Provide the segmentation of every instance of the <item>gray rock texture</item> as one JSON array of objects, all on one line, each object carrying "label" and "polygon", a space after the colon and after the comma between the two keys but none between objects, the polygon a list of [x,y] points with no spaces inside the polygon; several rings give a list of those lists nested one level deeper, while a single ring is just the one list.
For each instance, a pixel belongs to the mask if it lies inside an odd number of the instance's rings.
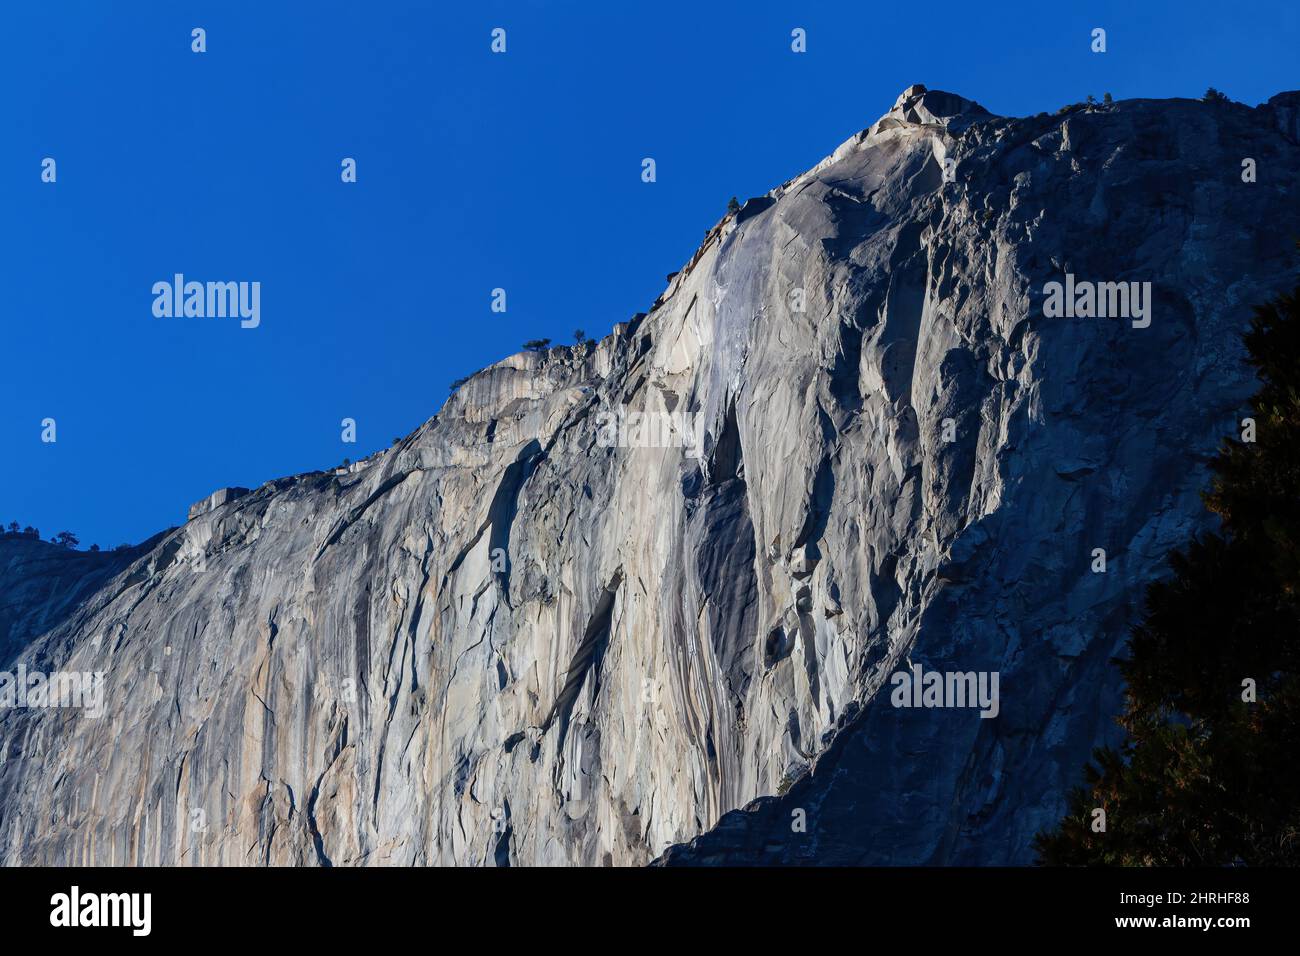
[{"label": "gray rock texture", "polygon": [[[1120,690],[1114,667],[1146,580],[1162,572],[1165,553],[1206,521],[1198,499],[1208,459],[1255,389],[1239,341],[1253,305],[1292,283],[1300,208],[1296,93],[1258,107],[1143,99],[1023,119],[997,118],[963,97],[911,87],[888,114],[811,170],[723,219],[650,309],[598,343],[513,356],[475,375],[415,434],[365,461],[205,498],[185,524],[130,552],[83,556],[30,540],[0,539],[0,621],[4,666],[105,673],[105,716],[42,707],[0,710],[0,863],[298,864],[989,863],[1027,863],[1033,832],[1057,818],[1091,748],[1111,736]],[[1000,713],[891,707],[889,675],[918,662],[928,669],[1000,673]],[[1152,324],[1139,329],[1123,318],[1044,318],[1044,284],[1076,279],[1152,283]],[[598,422],[618,407],[698,424],[704,453],[634,437],[609,448]],[[1242,182],[1242,159],[1256,160],[1258,181]]]}]

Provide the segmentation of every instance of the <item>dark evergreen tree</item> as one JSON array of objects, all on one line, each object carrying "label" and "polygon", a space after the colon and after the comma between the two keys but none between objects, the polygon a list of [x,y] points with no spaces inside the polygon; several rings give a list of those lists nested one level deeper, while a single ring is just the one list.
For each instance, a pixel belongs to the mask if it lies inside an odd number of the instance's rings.
[{"label": "dark evergreen tree", "polygon": [[[1202,535],[1171,555],[1172,576],[1147,588],[1145,617],[1130,637],[1128,658],[1120,665],[1127,685],[1125,713],[1118,719],[1128,736],[1120,751],[1098,749],[1085,773],[1086,786],[1072,792],[1067,818],[1034,841],[1041,863],[1052,864],[1185,865],[1300,865],[1300,562],[1300,287],[1257,309],[1245,345],[1263,384],[1237,437],[1226,440],[1212,464],[1213,480],[1204,502],[1220,518],[1220,532]],[[1105,832],[1097,830],[1097,809],[1105,810]]]}]

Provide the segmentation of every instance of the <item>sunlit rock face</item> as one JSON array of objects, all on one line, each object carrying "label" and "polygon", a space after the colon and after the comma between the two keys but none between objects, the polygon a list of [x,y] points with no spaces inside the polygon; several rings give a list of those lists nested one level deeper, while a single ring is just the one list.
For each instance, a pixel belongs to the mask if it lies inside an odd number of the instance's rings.
[{"label": "sunlit rock face", "polygon": [[[0,712],[0,861],[9,864],[322,864],[960,863],[1028,862],[1032,834],[1057,816],[1091,748],[1112,736],[1120,691],[1114,667],[1147,580],[1162,572],[1164,553],[1206,522],[1198,499],[1209,454],[1243,414],[1253,384],[1239,340],[1254,305],[1292,282],[1300,196],[1296,93],[1257,107],[1140,100],[1025,119],[999,119],[963,97],[911,87],[888,114],[812,170],[724,218],[651,308],[598,343],[513,356],[471,377],[427,424],[389,450],[346,467],[215,493],[193,507],[189,521],[134,550],[88,557],[29,540],[0,539],[0,620],[4,670],[102,672],[106,699],[98,720],[74,708],[12,707]],[[913,667],[999,675],[999,712],[892,705],[890,675]],[[1149,326],[1127,317],[1045,317],[1046,288],[1069,275],[1082,283],[1150,283]]]}]

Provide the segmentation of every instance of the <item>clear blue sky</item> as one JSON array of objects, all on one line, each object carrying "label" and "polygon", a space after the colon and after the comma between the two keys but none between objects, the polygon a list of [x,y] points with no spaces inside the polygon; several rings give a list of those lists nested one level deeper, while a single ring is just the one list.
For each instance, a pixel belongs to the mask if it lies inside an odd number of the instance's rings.
[{"label": "clear blue sky", "polygon": [[[1198,96],[1211,84],[1251,106],[1300,83],[1297,3],[1073,3],[657,2],[639,4],[536,2],[59,2],[5,4],[0,16],[0,264],[0,520],[80,533],[83,545],[134,542],[184,519],[187,504],[224,485],[248,485],[365,456],[436,413],[451,382],[543,336],[567,343],[575,327],[597,336],[649,305],[724,210],[728,197],[758,195],[808,167],[881,115],[912,82],[961,93],[999,114],[1024,116],[1109,91],[1117,98]],[[155,319],[151,286],[179,271],[191,279],[261,281],[261,327],[245,331],[232,319]],[[340,182],[341,158],[357,158],[358,183]],[[1090,29],[1108,30],[1108,52],[1090,53]],[[357,445],[340,442],[342,418],[358,421]],[[807,29],[808,53],[791,53],[790,30]],[[508,313],[490,312],[492,288],[507,289]],[[507,53],[490,53],[490,31],[507,29]],[[192,54],[190,30],[206,28],[208,52]],[[656,158],[658,182],[641,183],[641,159]],[[40,421],[57,420],[58,443],[42,444]],[[41,160],[56,158],[57,183],[40,182]]]}]

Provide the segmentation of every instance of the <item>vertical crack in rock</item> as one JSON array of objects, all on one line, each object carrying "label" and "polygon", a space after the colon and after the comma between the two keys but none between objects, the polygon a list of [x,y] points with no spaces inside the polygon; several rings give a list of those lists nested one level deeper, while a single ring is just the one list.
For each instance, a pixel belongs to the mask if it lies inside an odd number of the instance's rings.
[{"label": "vertical crack in rock", "polygon": [[729,405],[708,464],[708,481],[694,513],[686,540],[694,543],[685,558],[693,562],[701,600],[708,607],[708,635],[734,711],[743,706],[751,678],[752,650],[758,632],[757,609],[758,580],[755,570],[756,544],[748,507],[748,489],[744,479],[744,456],[734,402]]},{"label": "vertical crack in rock", "polygon": [[623,573],[620,568],[599,595],[587,626],[565,673],[565,681],[542,726],[543,734],[558,720],[559,725],[556,749],[562,751],[568,731],[571,714],[579,693],[590,675],[591,681],[591,697],[594,702],[599,693],[601,682],[601,669],[611,632],[611,619],[619,589],[623,582]]},{"label": "vertical crack in rock", "polygon": [[503,592],[508,598],[510,575],[510,531],[518,509],[519,494],[543,455],[540,444],[534,439],[523,448],[517,458],[506,470],[494,496],[488,512],[490,531],[489,543],[490,555],[500,551],[504,556],[504,569],[495,573]]}]

